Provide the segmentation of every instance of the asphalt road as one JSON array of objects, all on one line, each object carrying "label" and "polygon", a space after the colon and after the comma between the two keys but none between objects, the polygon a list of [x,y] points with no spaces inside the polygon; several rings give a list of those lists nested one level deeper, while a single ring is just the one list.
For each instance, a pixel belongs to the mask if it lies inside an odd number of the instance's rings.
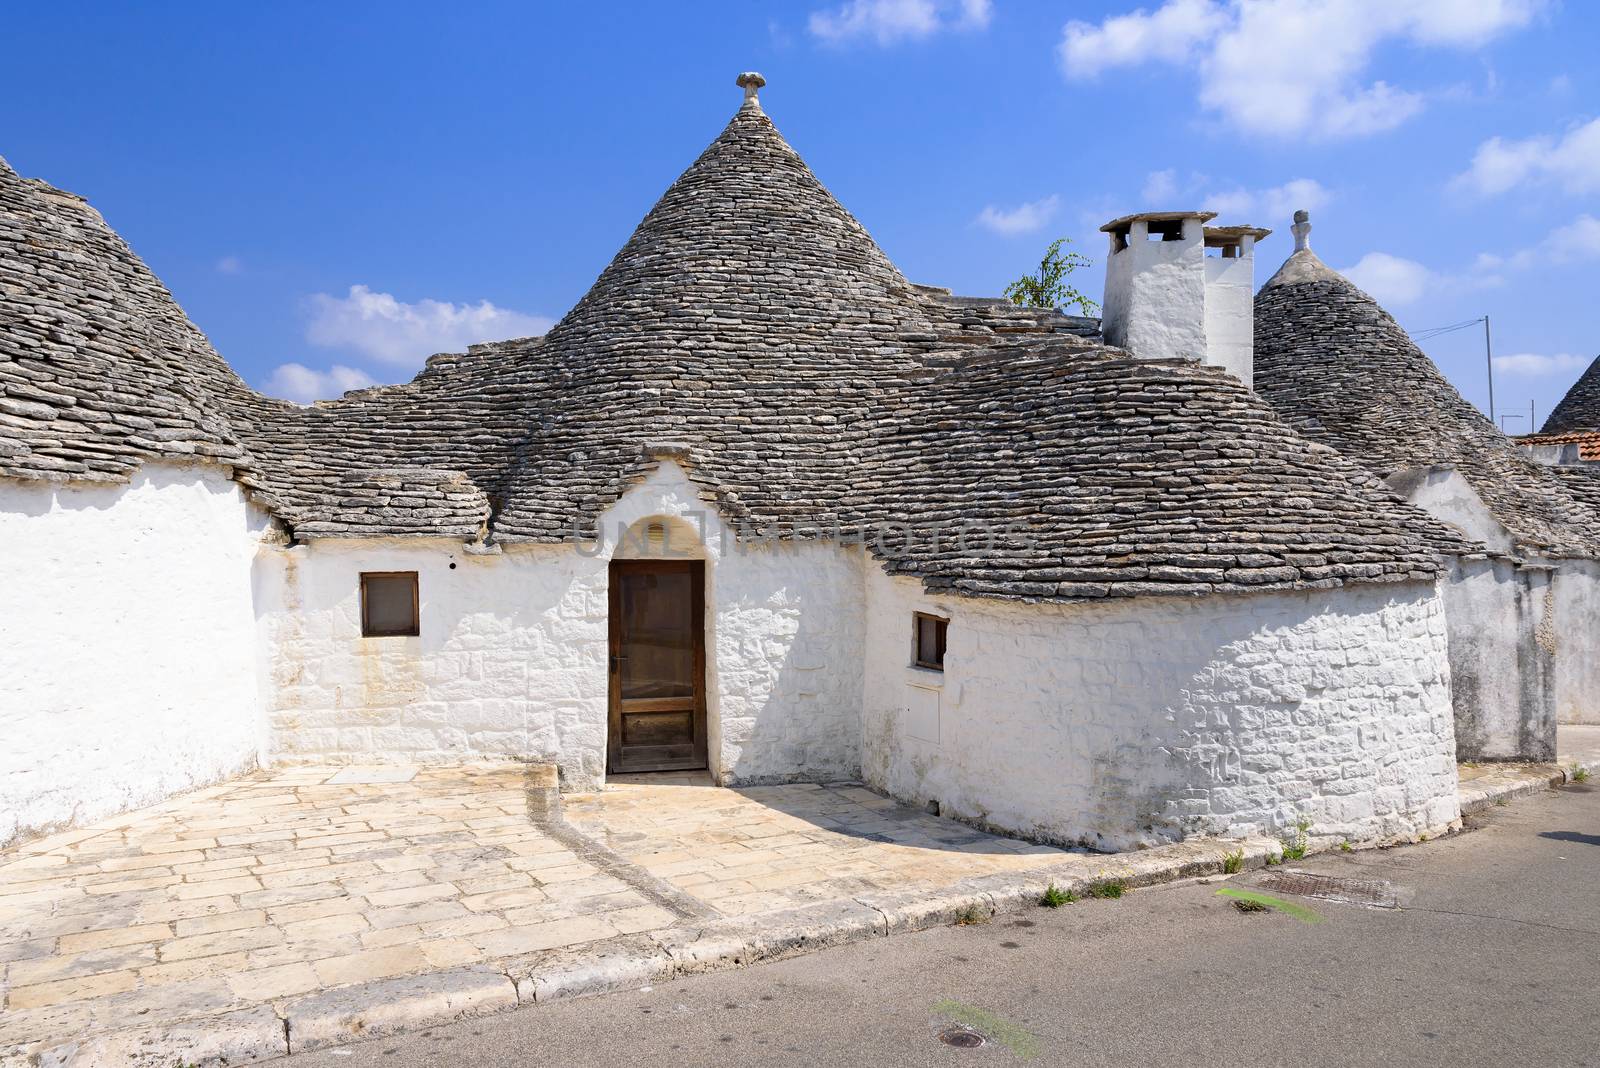
[{"label": "asphalt road", "polygon": [[[1153,1065],[1209,1063],[1260,1065],[1600,1065],[1600,788],[1579,784],[1493,810],[1478,830],[1419,846],[1314,858],[1291,867],[1332,876],[1389,881],[1406,905],[1383,909],[1277,894],[1316,913],[1308,920],[1277,911],[1244,913],[1216,891],[1250,881],[1218,881],[1136,891],[1117,901],[1085,901],[1001,917],[989,924],[939,929],[605,997],[563,1002],[276,1062],[284,1068],[404,1068],[440,1065],[501,1066],[902,1065]],[[978,1048],[947,1046],[938,1035],[960,1023],[985,1036]]]}]

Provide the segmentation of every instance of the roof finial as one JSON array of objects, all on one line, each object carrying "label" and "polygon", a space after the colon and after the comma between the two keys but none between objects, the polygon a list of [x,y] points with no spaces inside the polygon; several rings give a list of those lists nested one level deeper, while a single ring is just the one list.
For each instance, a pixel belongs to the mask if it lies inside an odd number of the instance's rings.
[{"label": "roof finial", "polygon": [[1311,226],[1309,219],[1309,212],[1303,208],[1294,212],[1292,230],[1295,240],[1295,251],[1309,251]]},{"label": "roof finial", "polygon": [[739,73],[735,83],[744,89],[744,98],[746,102],[755,102],[759,107],[758,92],[766,83],[766,79],[760,73],[752,71]]}]

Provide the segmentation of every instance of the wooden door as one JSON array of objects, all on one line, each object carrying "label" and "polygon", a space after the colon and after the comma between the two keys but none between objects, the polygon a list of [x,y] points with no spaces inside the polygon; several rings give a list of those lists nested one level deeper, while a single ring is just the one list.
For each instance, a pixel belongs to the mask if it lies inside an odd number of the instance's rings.
[{"label": "wooden door", "polygon": [[610,565],[609,650],[610,708],[608,738],[608,766],[612,773],[705,768],[707,751],[704,681],[704,567],[701,561],[615,561]]}]

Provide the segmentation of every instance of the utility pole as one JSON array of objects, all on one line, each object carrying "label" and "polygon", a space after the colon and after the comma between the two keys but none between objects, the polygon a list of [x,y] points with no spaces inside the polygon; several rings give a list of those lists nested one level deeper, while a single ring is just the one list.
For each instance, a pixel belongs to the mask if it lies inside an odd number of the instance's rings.
[{"label": "utility pole", "polygon": [[1488,373],[1489,416],[1492,423],[1495,423],[1495,409],[1492,358],[1492,346],[1489,316],[1486,314],[1483,320],[1485,329],[1486,364]]}]

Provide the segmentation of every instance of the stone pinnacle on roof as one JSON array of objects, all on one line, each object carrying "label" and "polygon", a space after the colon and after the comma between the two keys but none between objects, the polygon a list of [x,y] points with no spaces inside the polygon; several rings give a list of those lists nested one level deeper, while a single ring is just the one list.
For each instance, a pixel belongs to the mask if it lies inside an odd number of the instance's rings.
[{"label": "stone pinnacle on roof", "polygon": [[1322,262],[1311,249],[1310,242],[1311,225],[1307,209],[1299,209],[1294,212],[1292,230],[1295,240],[1295,249],[1275,274],[1263,285],[1262,289],[1316,282],[1326,282],[1349,286],[1349,282]]},{"label": "stone pinnacle on roof", "polygon": [[758,91],[766,85],[766,79],[759,72],[747,71],[739,74],[735,83],[744,90],[744,97],[745,101],[759,107]]},{"label": "stone pinnacle on roof", "polygon": [[1295,240],[1295,251],[1309,251],[1311,227],[1309,219],[1309,212],[1305,209],[1299,209],[1294,212],[1292,230]]}]

